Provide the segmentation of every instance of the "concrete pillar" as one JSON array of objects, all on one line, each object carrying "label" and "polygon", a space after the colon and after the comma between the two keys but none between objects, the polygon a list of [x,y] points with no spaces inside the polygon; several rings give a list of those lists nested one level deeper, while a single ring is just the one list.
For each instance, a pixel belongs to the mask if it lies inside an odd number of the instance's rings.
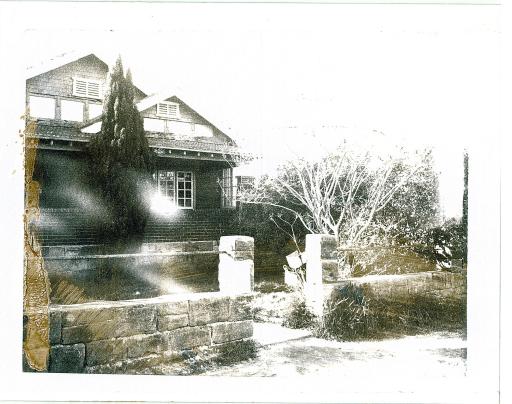
[{"label": "concrete pillar", "polygon": [[218,276],[220,292],[230,294],[238,294],[252,292],[254,288],[254,239],[250,236],[221,236],[219,244],[219,267]]},{"label": "concrete pillar", "polygon": [[329,272],[333,270],[333,263],[337,266],[337,262],[335,258],[336,248],[336,240],[334,236],[322,234],[308,234],[306,237],[306,254],[307,258],[306,271],[306,281],[304,290],[306,303],[307,307],[317,316],[322,316],[323,312],[324,293],[323,288],[323,284],[325,275],[324,272]]}]

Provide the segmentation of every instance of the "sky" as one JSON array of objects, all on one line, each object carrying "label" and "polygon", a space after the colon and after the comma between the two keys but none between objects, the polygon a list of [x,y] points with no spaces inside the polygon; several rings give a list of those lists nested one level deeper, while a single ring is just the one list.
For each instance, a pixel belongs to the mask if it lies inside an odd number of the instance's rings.
[{"label": "sky", "polygon": [[218,4],[135,4],[125,4],[118,18],[105,18],[116,14],[116,4],[88,6],[81,4],[59,10],[54,20],[33,21],[23,33],[25,64],[32,65],[60,53],[72,51],[95,53],[111,65],[119,53],[125,66],[132,70],[134,81],[145,93],[168,91],[177,95],[243,146],[260,154],[268,154],[277,160],[289,155],[287,148],[292,143],[308,153],[312,132],[320,144],[335,137],[377,135],[376,148],[391,142],[421,148],[432,148],[440,181],[440,195],[443,212],[448,217],[461,215],[463,179],[462,153],[497,128],[498,70],[498,19],[496,9],[491,6],[402,6],[298,5],[290,7],[285,4],[264,5]]}]

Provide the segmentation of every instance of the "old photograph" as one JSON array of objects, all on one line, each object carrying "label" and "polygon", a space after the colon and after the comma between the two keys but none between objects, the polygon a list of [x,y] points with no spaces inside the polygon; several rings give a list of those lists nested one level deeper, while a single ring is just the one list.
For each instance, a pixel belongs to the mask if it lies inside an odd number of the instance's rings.
[{"label": "old photograph", "polygon": [[50,374],[81,374],[82,383],[99,374],[170,380],[242,378],[259,381],[310,378],[345,380],[347,393],[371,382],[370,391],[409,393],[413,403],[446,390],[446,403],[467,394],[471,332],[468,328],[468,277],[474,269],[468,235],[472,217],[474,161],[478,167],[478,143],[483,141],[482,127],[494,131],[498,89],[498,17],[493,6],[301,4],[175,4],[171,3],[79,4],[63,6],[61,20],[37,4],[49,21],[26,25],[21,33],[24,92],[19,88],[23,129],[19,135],[23,151],[23,267],[11,269],[23,273],[22,352],[18,353],[23,373],[38,378]]}]

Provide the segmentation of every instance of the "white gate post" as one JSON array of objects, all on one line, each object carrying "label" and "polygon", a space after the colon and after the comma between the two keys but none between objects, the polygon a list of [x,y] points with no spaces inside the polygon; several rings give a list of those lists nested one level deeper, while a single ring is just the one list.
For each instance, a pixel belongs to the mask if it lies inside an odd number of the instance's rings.
[{"label": "white gate post", "polygon": [[221,236],[219,243],[219,257],[218,276],[220,292],[231,294],[239,294],[252,292],[254,288],[254,240],[252,237],[235,235],[237,236]]},{"label": "white gate post", "polygon": [[308,234],[306,237],[306,254],[307,258],[306,271],[306,281],[304,289],[306,305],[316,316],[323,316],[324,290],[323,286],[324,268],[329,269],[333,264],[337,266],[337,262],[332,258],[336,251],[336,240],[334,236],[325,234]]}]

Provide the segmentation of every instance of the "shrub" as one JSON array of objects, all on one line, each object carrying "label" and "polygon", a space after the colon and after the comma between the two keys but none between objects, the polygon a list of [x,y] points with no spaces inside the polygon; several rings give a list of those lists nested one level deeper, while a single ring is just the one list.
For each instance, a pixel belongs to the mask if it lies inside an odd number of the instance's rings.
[{"label": "shrub", "polygon": [[466,299],[446,298],[420,294],[400,298],[395,296],[387,297],[374,295],[371,291],[350,284],[342,288],[334,291],[326,304],[324,317],[317,332],[320,336],[342,340],[377,339],[437,331],[461,331],[465,334],[466,322]]},{"label": "shrub", "polygon": [[326,303],[324,311],[324,315],[318,333],[320,336],[333,337],[337,339],[348,340],[363,339],[371,337],[373,319],[370,314],[369,307],[369,301],[365,296],[362,288],[349,284],[334,292]]},{"label": "shrub", "polygon": [[306,305],[304,300],[297,300],[293,305],[292,309],[286,316],[283,322],[283,326],[296,329],[300,329],[315,328],[317,321],[317,317],[310,311]]}]

